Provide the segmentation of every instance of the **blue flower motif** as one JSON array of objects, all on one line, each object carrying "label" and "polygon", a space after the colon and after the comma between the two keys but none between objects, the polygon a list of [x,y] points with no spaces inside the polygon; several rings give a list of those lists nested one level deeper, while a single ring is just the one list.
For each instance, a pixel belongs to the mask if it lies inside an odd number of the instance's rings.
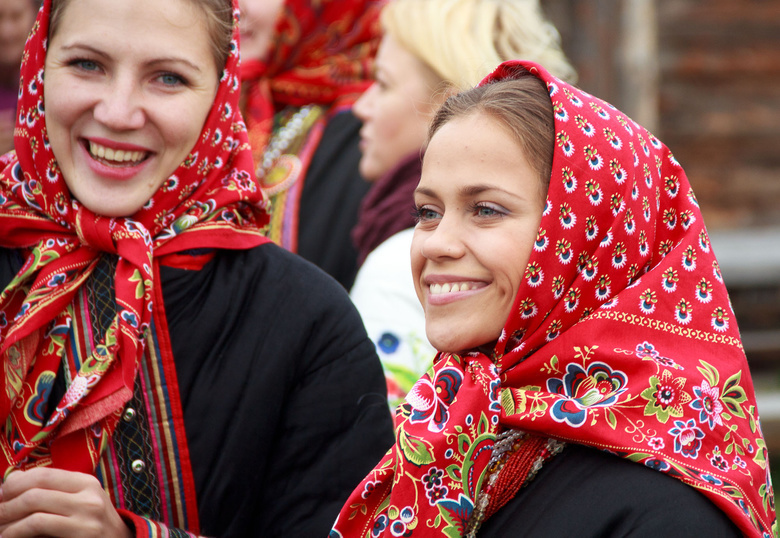
[{"label": "blue flower motif", "polygon": [[28,420],[33,423],[42,426],[44,422],[45,411],[54,382],[55,376],[53,372],[47,371],[41,373],[35,385],[35,392],[31,397],[25,411],[25,415]]},{"label": "blue flower motif", "polygon": [[59,273],[54,275],[47,284],[47,287],[52,288],[56,287],[62,284],[66,281],[66,275],[63,273]]},{"label": "blue flower motif", "polygon": [[122,319],[132,326],[132,327],[137,328],[139,324],[139,320],[135,314],[127,310],[122,310],[121,315]]},{"label": "blue flower motif", "polygon": [[652,469],[659,471],[664,472],[670,469],[670,465],[665,461],[658,459],[650,459],[645,462],[646,466]]},{"label": "blue flower motif", "polygon": [[423,476],[421,480],[426,490],[436,487],[440,486],[442,483],[442,479],[444,475],[444,471],[434,466],[430,468],[428,472]]},{"label": "blue flower motif", "polygon": [[489,394],[490,400],[490,404],[489,408],[491,411],[500,412],[501,410],[500,392],[501,390],[501,379],[497,377],[491,381],[490,386]]},{"label": "blue flower motif", "polygon": [[627,375],[621,371],[612,370],[610,366],[601,362],[594,362],[585,369],[581,366],[573,363],[567,365],[566,373],[562,379],[554,378],[548,379],[547,384],[548,391],[564,397],[555,402],[551,408],[552,418],[558,422],[566,422],[575,427],[579,427],[585,422],[587,409],[593,407],[608,407],[616,403],[620,395],[627,390]]},{"label": "blue flower motif", "polygon": [[640,358],[653,358],[658,357],[659,353],[654,347],[651,343],[646,341],[636,346],[636,356]]},{"label": "blue flower motif", "polygon": [[31,307],[30,303],[23,303],[23,304],[19,311],[15,317],[15,321],[19,319],[25,315],[30,308]]},{"label": "blue flower motif", "polygon": [[719,486],[723,484],[723,481],[709,474],[705,473],[701,475],[701,478],[711,484],[716,485],[714,486]]},{"label": "blue flower motif", "polygon": [[375,521],[373,527],[371,531],[371,537],[379,537],[384,531],[388,525],[388,518],[385,514],[381,514]]},{"label": "blue flower motif", "polygon": [[442,514],[447,516],[450,521],[456,525],[456,530],[459,530],[463,535],[467,524],[473,510],[473,504],[466,495],[459,494],[458,500],[446,499],[439,501],[437,504]]},{"label": "blue flower motif", "polygon": [[377,341],[377,345],[382,352],[386,354],[394,353],[398,349],[400,342],[399,338],[395,334],[388,332],[384,332],[381,336],[379,340]]}]

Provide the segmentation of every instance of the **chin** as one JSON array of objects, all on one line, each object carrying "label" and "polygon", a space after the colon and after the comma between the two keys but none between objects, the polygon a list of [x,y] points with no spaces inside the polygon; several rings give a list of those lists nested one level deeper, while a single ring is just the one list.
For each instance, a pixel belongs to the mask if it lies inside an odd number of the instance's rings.
[{"label": "chin", "polygon": [[362,161],[359,165],[359,171],[361,175],[366,181],[370,182],[374,182],[379,178],[379,174],[377,174],[375,169],[369,164],[363,164]]},{"label": "chin", "polygon": [[479,338],[466,339],[462,338],[452,338],[452,333],[438,338],[433,335],[427,335],[430,343],[438,351],[460,355],[464,355],[473,350],[477,350],[489,355],[492,351],[495,345],[495,339],[485,341],[485,339]]},{"label": "chin", "polygon": [[426,324],[426,336],[433,347],[438,351],[462,355],[475,350],[491,356],[503,329],[503,325],[491,324],[480,324],[478,319],[462,320],[458,323],[437,323],[444,320],[430,320]]}]

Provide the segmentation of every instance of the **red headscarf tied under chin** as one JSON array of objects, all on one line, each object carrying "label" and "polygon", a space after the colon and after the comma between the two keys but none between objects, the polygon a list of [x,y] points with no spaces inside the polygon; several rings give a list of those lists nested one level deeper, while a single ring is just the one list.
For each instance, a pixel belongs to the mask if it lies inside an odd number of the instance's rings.
[{"label": "red headscarf tied under chin", "polygon": [[[51,0],[45,0],[28,40],[22,65],[15,139],[16,152],[0,157],[0,246],[21,250],[26,258],[20,271],[0,297],[0,351],[3,363],[0,419],[5,426],[0,442],[5,458],[0,461],[1,470],[48,464],[91,473],[101,446],[114,427],[117,412],[131,396],[137,363],[145,349],[145,338],[152,324],[156,267],[161,257],[195,248],[246,249],[266,242],[260,231],[267,221],[264,197],[255,179],[245,126],[238,110],[240,84],[237,29],[215,99],[195,148],[144,207],[129,218],[108,218],[95,214],[73,199],[62,177],[47,137],[44,104],[44,69]],[[96,314],[80,312],[76,305],[103,252],[114,255],[119,259],[112,279],[117,306],[106,334],[76,341],[73,334]],[[66,375],[67,392],[48,419],[43,414],[56,377]],[[68,371],[61,367],[65,356]]]},{"label": "red headscarf tied under chin", "polygon": [[245,57],[242,69],[242,79],[245,86],[247,122],[253,147],[262,154],[272,129],[274,113],[288,106],[298,107],[311,104],[327,106],[351,104],[371,84],[373,60],[380,39],[379,12],[385,0],[286,0],[271,42],[272,49],[267,63]]},{"label": "red headscarf tied under chin", "polygon": [[341,513],[331,536],[399,536],[411,529],[422,528],[427,535],[461,535],[474,509],[474,502],[484,485],[497,431],[513,429],[599,448],[670,475],[703,492],[749,536],[768,536],[776,532],[776,518],[765,443],[761,433],[752,382],[729,299],[694,195],[681,165],[657,138],[607,103],[557,79],[531,62],[506,62],[481,84],[513,78],[519,70],[528,70],[547,84],[555,115],[555,145],[550,186],[537,240],[512,310],[492,358],[476,352],[465,357],[440,354],[431,373],[421,377],[397,412],[396,445],[353,493]]}]

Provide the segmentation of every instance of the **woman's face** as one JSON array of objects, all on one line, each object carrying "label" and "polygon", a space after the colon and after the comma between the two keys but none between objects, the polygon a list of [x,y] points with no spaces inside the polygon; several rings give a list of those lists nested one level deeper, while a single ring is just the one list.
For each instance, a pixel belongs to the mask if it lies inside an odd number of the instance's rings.
[{"label": "woman's face", "polygon": [[185,159],[196,143],[213,102],[218,84],[218,70],[211,52],[205,15],[186,0],[71,0],[64,12],[59,28],[51,40],[46,57],[44,94],[47,128],[51,146],[67,185],[74,197],[94,213],[107,216],[129,216],[139,210]]},{"label": "woman's face", "polygon": [[477,112],[445,123],[431,139],[424,158],[421,180],[414,196],[420,219],[415,229],[411,250],[412,268],[416,292],[425,312],[427,337],[439,351],[458,352],[494,343],[499,336],[508,317],[531,254],[543,211],[543,201],[540,195],[540,180],[527,161],[519,144],[504,127],[488,116]]},{"label": "woman's face", "polygon": [[239,4],[240,10],[241,54],[244,59],[265,60],[271,48],[271,42],[277,21],[281,13],[285,0],[240,0]]},{"label": "woman's face", "polygon": [[436,93],[441,87],[440,81],[433,71],[402,46],[391,35],[385,35],[381,42],[376,59],[375,83],[359,98],[354,107],[354,112],[363,123],[360,146],[362,153],[359,169],[365,179],[375,181],[394,167],[405,157],[421,149],[426,139],[428,123],[445,96]]}]

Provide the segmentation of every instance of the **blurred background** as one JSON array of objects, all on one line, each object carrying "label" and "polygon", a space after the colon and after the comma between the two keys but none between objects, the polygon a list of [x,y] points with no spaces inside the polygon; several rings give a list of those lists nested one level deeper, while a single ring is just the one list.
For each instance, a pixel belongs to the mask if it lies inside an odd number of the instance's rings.
[{"label": "blurred background", "polygon": [[687,173],[699,201],[730,294],[758,394],[759,411],[772,462],[776,485],[780,479],[780,0],[545,0],[540,0],[545,11],[561,32],[563,47],[579,74],[579,87],[609,101],[652,131],[670,148]]}]

